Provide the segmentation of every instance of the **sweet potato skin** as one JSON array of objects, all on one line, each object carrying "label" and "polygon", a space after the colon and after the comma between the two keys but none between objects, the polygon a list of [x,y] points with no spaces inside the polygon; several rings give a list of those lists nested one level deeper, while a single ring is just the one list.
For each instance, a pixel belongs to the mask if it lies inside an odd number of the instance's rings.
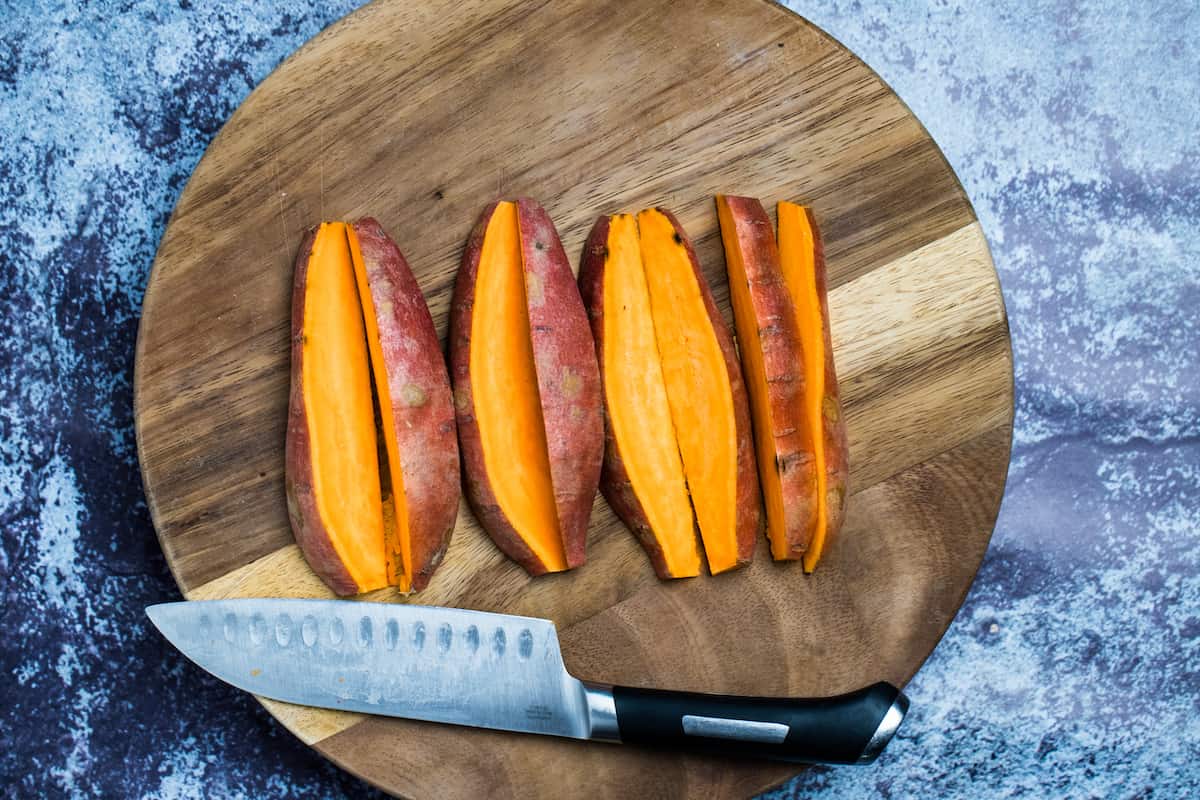
[{"label": "sweet potato skin", "polygon": [[594,225],[584,246],[579,277],[581,294],[591,327],[597,361],[601,372],[600,389],[604,419],[604,454],[600,485],[600,490],[614,511],[634,534],[646,552],[657,576],[662,579],[674,578],[669,569],[663,551],[629,478],[617,439],[607,417],[608,413],[603,378],[605,344],[604,339],[604,286],[608,236],[611,220],[610,216],[601,216]]},{"label": "sweet potato skin", "polygon": [[658,211],[668,219],[687,252],[715,336],[723,354],[732,392],[737,438],[736,536],[739,567],[752,561],[755,547],[763,529],[763,520],[760,489],[754,445],[748,396],[732,333],[726,320],[717,308],[709,286],[703,275],[692,243],[676,217],[668,209],[657,207]]},{"label": "sweet potato skin", "polygon": [[823,321],[824,365],[824,379],[825,395],[822,401],[823,435],[824,439],[827,507],[825,542],[827,547],[841,529],[849,490],[849,453],[847,433],[836,373],[829,321],[827,275],[822,236],[811,208],[804,209],[813,233],[815,256],[815,283]]},{"label": "sweet potato skin", "polygon": [[425,588],[448,547],[457,516],[460,496],[459,455],[453,404],[448,375],[431,315],[419,286],[399,248],[374,218],[365,218],[352,223],[359,245],[375,310],[401,464],[409,521],[409,534],[412,559],[411,584],[413,592]]},{"label": "sweet potato skin", "polygon": [[810,542],[817,513],[815,467],[812,444],[802,414],[805,382],[801,358],[802,354],[794,304],[782,275],[773,225],[758,199],[726,195],[717,197],[717,204],[726,203],[733,219],[738,247],[743,255],[750,298],[758,331],[767,384],[767,402],[770,407],[774,429],[771,433],[777,455],[773,468],[779,479],[784,499],[783,537],[786,548],[783,558],[790,560],[802,557]]},{"label": "sweet potato skin", "polygon": [[476,283],[485,234],[498,203],[494,202],[486,207],[469,237],[457,276],[450,311],[450,328],[448,345],[454,404],[462,464],[463,485],[468,502],[482,526],[502,552],[525,569],[532,576],[544,575],[548,569],[526,544],[501,508],[489,482],[470,378],[471,337]]},{"label": "sweet potato skin", "polygon": [[533,352],[547,442],[551,477],[568,568],[580,566],[586,561],[586,540],[590,515],[599,482],[604,449],[599,370],[587,316],[570,263],[550,217],[535,200],[525,197],[516,200]]},{"label": "sweet potato skin", "polygon": [[296,259],[293,283],[291,335],[291,379],[288,420],[285,449],[285,485],[289,517],[294,535],[310,567],[336,594],[344,596],[357,594],[360,590],[337,554],[319,511],[315,495],[306,399],[303,389],[304,365],[304,326],[308,263],[318,228],[312,227],[304,236]]}]

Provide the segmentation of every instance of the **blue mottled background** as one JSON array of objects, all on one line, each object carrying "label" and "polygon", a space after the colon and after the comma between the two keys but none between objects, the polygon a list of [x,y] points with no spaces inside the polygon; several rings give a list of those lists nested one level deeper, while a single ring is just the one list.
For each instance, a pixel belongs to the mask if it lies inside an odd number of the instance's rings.
[{"label": "blue mottled background", "polygon": [[[1184,797],[1200,795],[1200,161],[1200,12],[1194,2],[793,2],[788,3],[839,38],[884,76],[926,124],[963,180],[992,244],[1010,314],[1018,388],[1014,460],[997,531],[973,592],[943,642],[910,688],[915,711],[876,768],[812,769],[775,796]],[[288,54],[355,4],[351,2],[178,2],[16,3],[0,0],[0,577],[0,786],[20,797],[346,797],[372,793],[285,733],[253,701],[186,664],[147,628],[143,606],[178,597],[150,527],[142,496],[131,424],[131,370],[141,295],[169,211],[208,142],[242,99]]]}]

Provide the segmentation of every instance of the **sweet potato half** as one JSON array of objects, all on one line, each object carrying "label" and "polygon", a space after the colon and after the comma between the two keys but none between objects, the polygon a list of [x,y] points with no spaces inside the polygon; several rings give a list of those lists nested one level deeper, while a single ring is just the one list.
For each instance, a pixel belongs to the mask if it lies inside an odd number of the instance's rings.
[{"label": "sweet potato half", "polygon": [[847,435],[841,405],[831,340],[824,250],[818,227],[811,209],[788,202],[780,202],[777,207],[780,261],[785,282],[795,305],[805,373],[805,418],[809,428],[815,459],[817,514],[812,537],[803,557],[804,570],[811,573],[824,552],[827,543],[841,528],[847,494],[849,468]]},{"label": "sweet potato half", "polygon": [[599,375],[583,305],[567,258],[549,216],[535,201],[524,198],[487,207],[468,242],[456,283],[451,312],[450,358],[467,497],[481,524],[501,550],[533,575],[566,570],[585,563],[588,520],[599,480],[603,446]]},{"label": "sweet potato half", "polygon": [[740,350],[752,404],[760,478],[767,511],[772,556],[777,560],[803,559],[804,569],[811,573],[831,537],[840,527],[845,503],[848,455],[829,334],[823,251],[812,214],[793,204],[780,204],[780,227],[778,244],[769,217],[757,199],[721,195],[716,198]]},{"label": "sweet potato half", "polygon": [[286,449],[286,487],[292,528],[310,566],[337,594],[350,595],[396,584],[403,593],[425,587],[444,554],[455,522],[460,489],[454,417],[448,380],[429,310],[403,255],[374,219],[324,223],[305,238],[296,262],[292,314],[292,381]]},{"label": "sweet potato half", "polygon": [[716,575],[750,561],[761,521],[747,398],[730,331],[716,308],[685,232],[669,211],[649,209],[637,214],[599,218],[585,246],[579,281],[591,322],[601,372],[607,422],[602,490],[616,512],[638,537],[661,578],[691,577],[700,573],[700,557],[695,535],[697,520],[709,568]]}]

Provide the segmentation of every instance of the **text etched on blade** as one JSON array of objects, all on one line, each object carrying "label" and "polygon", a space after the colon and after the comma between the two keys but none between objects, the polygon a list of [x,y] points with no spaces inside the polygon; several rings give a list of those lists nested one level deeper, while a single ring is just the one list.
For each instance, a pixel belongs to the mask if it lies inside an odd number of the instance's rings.
[{"label": "text etched on blade", "polygon": [[548,721],[552,719],[554,715],[553,711],[548,706],[540,704],[533,704],[526,707],[525,712],[527,719],[537,721]]}]

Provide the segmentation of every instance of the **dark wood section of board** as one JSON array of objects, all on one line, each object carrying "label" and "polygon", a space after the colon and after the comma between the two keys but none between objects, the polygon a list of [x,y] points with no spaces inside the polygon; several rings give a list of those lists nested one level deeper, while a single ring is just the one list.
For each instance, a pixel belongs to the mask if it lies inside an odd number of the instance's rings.
[{"label": "dark wood section of board", "polygon": [[[171,569],[189,597],[309,591],[311,577],[293,550],[283,494],[292,264],[303,230],[322,220],[376,216],[405,252],[444,337],[451,287],[467,234],[483,206],[497,197],[534,196],[548,209],[574,259],[597,215],[661,205],[675,211],[693,240],[721,311],[731,315],[713,194],[724,192],[812,204],[825,233],[835,345],[852,448],[850,524],[813,577],[770,561],[764,544],[748,570],[668,584],[656,580],[635,540],[599,498],[592,517],[586,568],[533,581],[497,553],[464,506],[445,565],[417,601],[548,616],[560,626],[567,663],[585,677],[704,690],[755,693],[839,691],[878,678],[905,681],[926,657],[957,610],[987,545],[1005,478],[1012,408],[1011,357],[1003,307],[984,239],[959,183],[921,124],[870,68],[806,21],[765,0],[651,1],[380,0],[330,27],[275,71],[242,105],[214,141],[186,188],[164,236],[145,297],[135,376],[136,427],[148,503]],[[326,722],[279,717],[336,762],[387,789],[417,796],[569,796],[576,790],[612,796],[733,796],[763,789],[795,770],[373,719]]]}]

